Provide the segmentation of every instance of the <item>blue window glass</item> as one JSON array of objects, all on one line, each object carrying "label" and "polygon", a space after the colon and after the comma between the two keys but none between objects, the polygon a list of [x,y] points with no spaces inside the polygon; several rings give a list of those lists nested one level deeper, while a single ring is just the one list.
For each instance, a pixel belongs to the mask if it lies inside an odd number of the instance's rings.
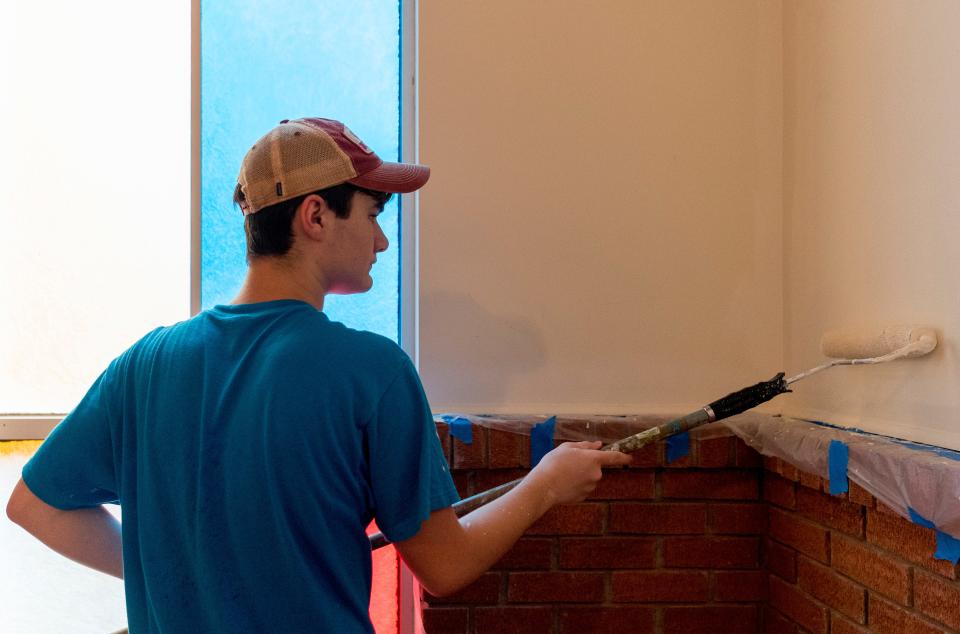
[{"label": "blue window glass", "polygon": [[[272,0],[268,3],[254,0],[201,0],[201,303],[203,308],[230,301],[238,290],[246,271],[243,217],[231,201],[239,165],[250,144],[281,120],[317,115],[343,121],[385,160],[400,160],[400,9],[398,0]],[[373,268],[374,289],[361,295],[328,296],[323,310],[332,318],[354,328],[372,331],[399,340],[399,200],[395,195],[381,215],[381,224],[391,244]]]}]

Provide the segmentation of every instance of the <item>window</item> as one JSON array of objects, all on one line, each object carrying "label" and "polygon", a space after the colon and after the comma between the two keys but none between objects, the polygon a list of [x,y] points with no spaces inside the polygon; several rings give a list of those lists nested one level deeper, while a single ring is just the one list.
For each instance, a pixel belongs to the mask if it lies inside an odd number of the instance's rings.
[{"label": "window", "polygon": [[189,317],[190,227],[190,7],[188,2],[145,5],[114,0],[86,4],[62,0],[0,4],[0,71],[5,89],[0,97],[0,116],[5,148],[0,154],[0,214],[4,228],[0,235],[0,270],[4,271],[0,308],[0,414],[65,413],[71,409],[110,360],[154,326]]},{"label": "window", "polygon": [[[280,120],[319,115],[343,121],[385,160],[400,160],[400,17],[398,0],[319,2],[311,0],[272,0],[267,11],[256,1],[201,0],[201,154],[202,194],[201,303],[204,308],[229,301],[238,288],[246,268],[244,240],[239,212],[231,203],[237,170],[248,146]],[[328,296],[324,311],[333,319],[399,340],[399,247],[398,197],[393,197],[380,218],[391,247],[379,257],[373,272],[375,283],[371,292],[352,296]]]}]

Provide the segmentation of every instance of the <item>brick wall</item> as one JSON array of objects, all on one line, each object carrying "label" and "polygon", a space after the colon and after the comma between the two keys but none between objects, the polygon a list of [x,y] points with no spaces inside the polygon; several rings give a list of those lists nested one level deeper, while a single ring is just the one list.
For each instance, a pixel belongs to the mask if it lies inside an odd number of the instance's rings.
[{"label": "brick wall", "polygon": [[[460,632],[532,633],[633,632],[757,632],[767,589],[766,572],[761,568],[763,539],[766,529],[766,506],[761,499],[761,459],[737,438],[729,437],[691,440],[690,455],[665,467],[663,442],[635,453],[632,467],[608,471],[593,495],[581,504],[556,507],[537,522],[505,557],[475,583],[456,595],[442,599],[423,596],[423,621],[428,634]],[[529,465],[529,437],[474,426],[471,445],[450,437],[444,425],[438,426],[442,442],[447,449],[457,486],[464,497],[521,476]]]},{"label": "brick wall", "polygon": [[[687,458],[665,465],[663,442],[637,452],[630,468],[609,471],[591,498],[582,503],[555,508],[536,523],[501,561],[458,595],[442,598],[422,595],[423,621],[428,634],[463,633],[513,633],[772,632],[960,632],[960,589],[956,566],[933,559],[934,533],[897,516],[851,482],[851,493],[836,497],[824,493],[824,482],[776,459],[763,459],[734,436],[700,437],[695,430]],[[437,424],[460,494],[465,497],[522,475],[529,466],[529,437],[474,425],[471,445],[449,436],[446,425]]]},{"label": "brick wall", "polygon": [[838,496],[826,494],[827,485],[821,478],[804,473],[779,459],[764,459],[763,498],[768,504],[769,526],[765,544],[765,566],[769,573],[769,601],[764,610],[766,632],[850,634],[868,632],[908,634],[960,632],[960,587],[957,565],[934,559],[935,531],[916,525],[875,500],[870,494],[851,481],[849,493]]}]

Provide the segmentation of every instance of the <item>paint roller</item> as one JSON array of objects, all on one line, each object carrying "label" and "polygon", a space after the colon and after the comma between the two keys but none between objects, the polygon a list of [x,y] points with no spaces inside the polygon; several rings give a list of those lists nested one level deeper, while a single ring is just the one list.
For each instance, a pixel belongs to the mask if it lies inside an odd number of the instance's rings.
[{"label": "paint roller", "polygon": [[[732,393],[682,417],[603,446],[601,450],[631,453],[657,440],[682,433],[704,424],[717,421],[742,413],[789,391],[788,385],[819,372],[838,365],[867,365],[926,355],[933,351],[939,342],[936,332],[931,328],[898,324],[880,329],[858,328],[831,331],[824,334],[821,340],[821,353],[833,360],[785,379],[783,371],[770,379]],[[521,482],[520,478],[464,499],[452,506],[456,514],[460,517],[505,494]],[[390,543],[381,532],[369,536],[371,549],[377,549]]]}]

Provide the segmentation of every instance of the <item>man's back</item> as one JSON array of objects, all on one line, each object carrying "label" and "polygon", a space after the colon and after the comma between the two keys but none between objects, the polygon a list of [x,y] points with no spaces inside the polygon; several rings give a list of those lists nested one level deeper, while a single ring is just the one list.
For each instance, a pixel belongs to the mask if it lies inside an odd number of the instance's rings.
[{"label": "man's back", "polygon": [[[385,162],[337,120],[310,118],[285,120],[252,145],[241,166],[233,199],[244,213],[249,270],[232,306],[218,307],[173,328],[155,330],[109,366],[73,413],[57,426],[26,467],[7,504],[7,515],[57,552],[104,573],[126,578],[130,631],[196,631],[372,632],[366,611],[370,584],[369,546],[363,530],[372,515],[424,587],[437,596],[462,589],[503,556],[528,527],[554,506],[583,500],[601,479],[601,467],[628,465],[629,455],[599,450],[600,442],[566,443],[550,453],[510,492],[459,521],[451,506],[457,499],[416,370],[395,344],[375,335],[351,331],[321,315],[326,295],[366,292],[373,285],[372,266],[389,244],[377,220],[391,194],[414,192],[428,182],[428,166]],[[101,505],[119,501],[123,508],[123,532]]]},{"label": "man's back", "polygon": [[[86,506],[118,498],[123,508],[123,549],[129,623],[132,631],[371,631],[367,614],[370,579],[369,546],[363,530],[374,514],[401,539],[414,534],[435,503],[448,504],[457,499],[446,475],[429,424],[430,412],[410,362],[394,343],[376,335],[346,329],[304,302],[285,300],[214,308],[186,322],[151,332],[112,364],[58,433],[74,437],[52,438],[23,475],[29,487],[53,506]],[[75,461],[85,487],[70,500],[56,498],[60,485],[48,484],[44,462]]]}]

